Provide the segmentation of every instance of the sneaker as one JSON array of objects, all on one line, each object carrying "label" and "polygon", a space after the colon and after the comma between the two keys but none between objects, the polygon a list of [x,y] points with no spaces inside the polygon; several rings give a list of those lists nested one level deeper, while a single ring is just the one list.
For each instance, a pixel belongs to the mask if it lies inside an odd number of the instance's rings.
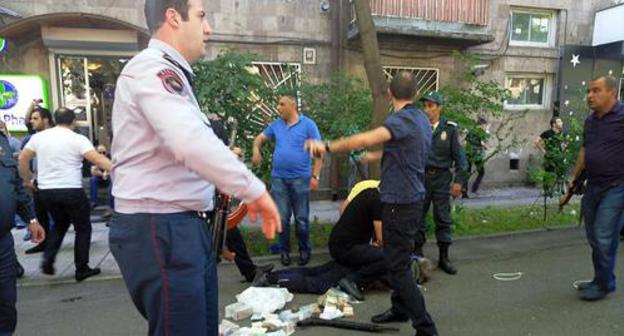
[{"label": "sneaker", "polygon": [[582,291],[594,286],[597,286],[597,283],[593,280],[589,281],[578,281],[573,284],[574,288],[578,289],[576,290]]}]

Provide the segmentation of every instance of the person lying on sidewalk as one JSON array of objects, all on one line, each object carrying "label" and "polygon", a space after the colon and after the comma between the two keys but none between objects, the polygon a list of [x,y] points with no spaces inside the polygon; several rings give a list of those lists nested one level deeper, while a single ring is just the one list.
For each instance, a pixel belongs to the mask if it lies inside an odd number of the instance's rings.
[{"label": "person lying on sidewalk", "polygon": [[[355,185],[341,208],[341,216],[331,232],[329,242],[329,251],[333,260],[317,267],[307,268],[287,268],[258,275],[251,286],[262,287],[272,285],[278,285],[286,288],[292,292],[318,294],[326,292],[330,288],[337,286],[360,301],[364,299],[361,288],[365,288],[379,280],[386,282],[387,269],[383,259],[383,247],[381,213],[381,204],[378,187],[379,181],[366,180]],[[422,264],[414,262],[413,272],[416,278],[423,273],[417,267]]]}]

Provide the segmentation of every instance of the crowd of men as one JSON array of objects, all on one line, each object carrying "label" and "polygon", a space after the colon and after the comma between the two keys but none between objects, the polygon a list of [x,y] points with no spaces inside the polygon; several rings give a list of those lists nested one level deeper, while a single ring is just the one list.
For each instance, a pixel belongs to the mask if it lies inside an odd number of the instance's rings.
[{"label": "crowd of men", "polygon": [[[305,266],[310,261],[309,218],[309,191],[317,189],[322,159],[328,153],[348,152],[381,145],[383,150],[367,152],[363,159],[369,163],[381,159],[381,180],[358,183],[342,208],[341,215],[330,236],[329,247],[332,262],[313,268],[290,268],[273,272],[272,266],[255,266],[247,253],[239,231],[230,228],[226,246],[238,255],[237,264],[245,278],[257,285],[279,284],[295,291],[317,293],[337,284],[356,298],[363,299],[361,288],[379,280],[392,290],[390,308],[372,317],[372,322],[383,323],[410,320],[418,336],[439,334],[413,275],[414,261],[422,260],[425,237],[425,216],[432,203],[436,240],[439,248],[438,267],[449,275],[458,273],[448,256],[452,241],[449,199],[459,197],[466,188],[469,168],[457,125],[443,116],[444,97],[436,91],[421,97],[422,110],[414,103],[416,80],[408,71],[396,74],[387,88],[393,111],[380,127],[337,140],[323,141],[314,121],[298,111],[296,98],[286,95],[279,100],[280,118],[268,126],[254,141],[253,163],[262,162],[261,147],[266,141],[274,141],[271,192],[241,161],[200,108],[193,91],[193,63],[204,57],[211,30],[201,1],[153,0],[145,3],[145,15],[152,37],[148,47],[128,62],[118,79],[112,118],[113,130],[112,163],[103,147],[96,149],[87,138],[74,132],[75,111],[59,107],[52,115],[35,101],[27,119],[33,132],[22,142],[18,159],[14,155],[16,144],[5,130],[0,135],[0,277],[0,335],[11,334],[15,329],[17,314],[15,309],[17,264],[11,231],[17,213],[27,224],[36,245],[29,252],[44,252],[40,270],[46,274],[55,274],[54,261],[70,223],[75,227],[75,277],[78,282],[101,272],[89,266],[90,220],[91,204],[82,186],[81,164],[85,159],[95,166],[93,174],[102,180],[111,176],[115,212],[110,223],[109,245],[135,307],[148,322],[150,335],[217,335],[218,319],[216,257],[209,222],[213,214],[215,190],[246,202],[252,222],[262,216],[262,231],[268,240],[280,233],[281,263],[290,265],[289,220],[294,215],[299,248],[298,265]],[[614,269],[618,235],[624,223],[624,106],[615,98],[616,84],[611,77],[603,76],[590,81],[587,101],[592,112],[585,122],[585,137],[570,184],[577,182],[584,170],[588,188],[583,200],[584,217],[595,273],[593,280],[578,286],[583,300],[598,300],[615,290]],[[471,140],[471,156],[481,156],[486,145],[478,133]],[[482,162],[475,167],[483,178]],[[471,190],[478,190],[479,177]],[[487,121],[479,122],[485,131]]]}]

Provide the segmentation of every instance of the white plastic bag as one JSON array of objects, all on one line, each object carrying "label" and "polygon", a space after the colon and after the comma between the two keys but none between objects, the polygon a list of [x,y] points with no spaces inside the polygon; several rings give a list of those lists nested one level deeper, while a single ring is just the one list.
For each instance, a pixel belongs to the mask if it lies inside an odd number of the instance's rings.
[{"label": "white plastic bag", "polygon": [[287,289],[283,288],[250,287],[236,296],[238,302],[244,303],[252,308],[254,313],[271,313],[283,308],[287,302],[292,301],[294,297]]}]

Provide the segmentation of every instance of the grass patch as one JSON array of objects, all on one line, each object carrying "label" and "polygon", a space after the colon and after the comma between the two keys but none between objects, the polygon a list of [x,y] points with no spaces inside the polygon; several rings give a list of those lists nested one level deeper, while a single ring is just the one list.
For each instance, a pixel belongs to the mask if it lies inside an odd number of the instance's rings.
[{"label": "grass patch", "polygon": [[[566,226],[578,223],[579,217],[579,202],[568,205],[560,214],[556,204],[548,204],[546,221],[544,221],[544,206],[490,206],[483,208],[467,208],[456,205],[452,214],[454,237],[472,236],[498,233],[511,232]],[[240,227],[241,232],[244,238],[251,256],[270,255],[270,246],[279,240],[267,241],[257,226],[255,227]],[[326,248],[333,223],[319,222],[315,217],[310,224],[310,240],[313,248]],[[434,239],[434,227],[430,209],[427,219],[427,233],[428,239]],[[294,234],[295,226],[291,224],[291,251],[297,253],[297,241]]]}]

